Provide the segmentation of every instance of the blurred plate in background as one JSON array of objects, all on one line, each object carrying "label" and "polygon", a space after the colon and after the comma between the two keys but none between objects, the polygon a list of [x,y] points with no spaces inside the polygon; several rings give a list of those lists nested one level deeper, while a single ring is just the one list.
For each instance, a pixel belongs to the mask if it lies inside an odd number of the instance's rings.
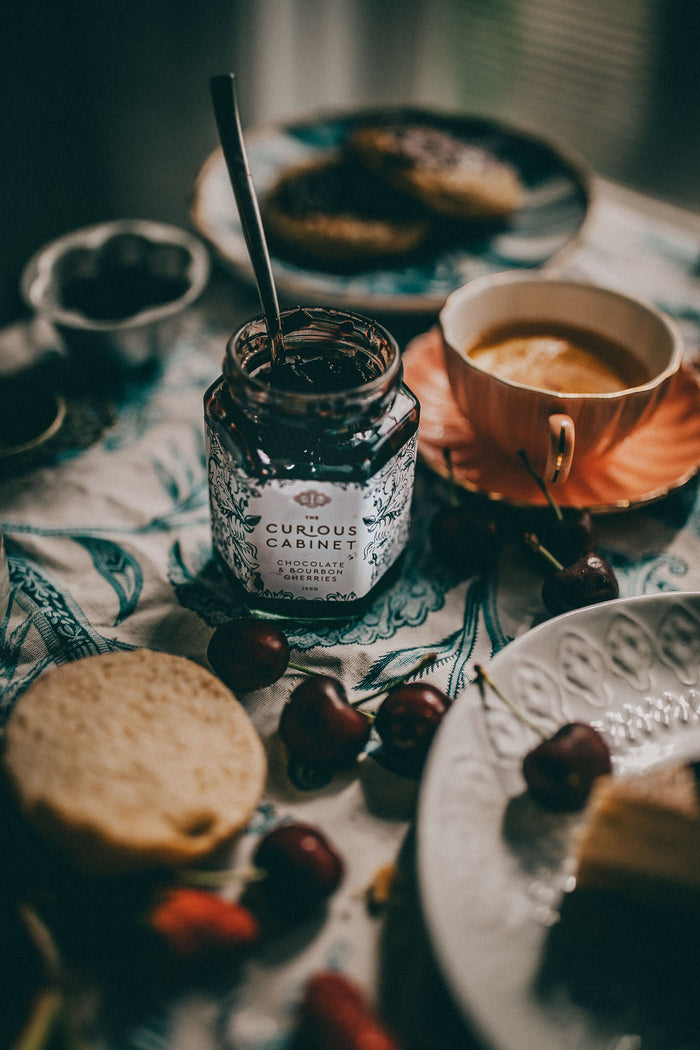
[{"label": "blurred plate in background", "polygon": [[[480,274],[515,268],[542,266],[574,241],[581,232],[589,207],[591,175],[584,163],[545,139],[485,118],[462,115],[447,115],[403,108],[321,116],[253,130],[245,134],[250,170],[260,201],[285,168],[326,156],[339,148],[351,127],[372,117],[435,122],[473,144],[482,146],[515,169],[525,189],[525,201],[508,225],[486,231],[444,250],[394,267],[384,267],[343,274],[308,269],[273,255],[273,270],[280,294],[297,303],[314,303],[350,307],[366,312],[432,312],[440,309],[448,293]],[[222,152],[217,149],[205,162],[194,187],[192,214],[194,225],[235,273],[252,283],[254,277]]]}]

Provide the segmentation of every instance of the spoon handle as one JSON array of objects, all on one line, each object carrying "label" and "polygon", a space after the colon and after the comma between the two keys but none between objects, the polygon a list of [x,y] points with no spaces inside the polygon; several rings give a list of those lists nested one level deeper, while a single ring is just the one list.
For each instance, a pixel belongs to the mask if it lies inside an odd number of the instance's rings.
[{"label": "spoon handle", "polygon": [[221,144],[241,220],[244,235],[255,274],[258,290],[271,344],[272,364],[280,362],[284,353],[284,346],[278,299],[271,268],[271,264],[258,204],[249,167],[240,120],[237,98],[235,75],[230,73],[210,77],[210,88],[214,111]]}]

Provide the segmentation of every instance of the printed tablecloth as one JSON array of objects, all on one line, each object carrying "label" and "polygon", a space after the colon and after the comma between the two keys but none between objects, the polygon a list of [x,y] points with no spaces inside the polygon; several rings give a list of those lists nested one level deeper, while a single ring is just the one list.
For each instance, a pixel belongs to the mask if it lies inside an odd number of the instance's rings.
[{"label": "printed tablecloth", "polygon": [[[45,669],[90,654],[144,645],[203,661],[213,627],[241,612],[211,555],[202,404],[203,392],[219,373],[225,339],[239,321],[258,312],[256,296],[220,275],[200,304],[188,314],[163,366],[123,390],[110,421],[96,427],[96,438],[85,447],[65,450],[55,461],[0,482],[0,512],[12,592],[2,627],[0,726],[24,689]],[[302,792],[289,784],[275,734],[280,707],[296,679],[288,675],[277,684],[243,699],[270,752],[270,778],[265,798],[239,850],[245,853],[262,830],[289,813],[322,826],[346,860],[346,877],[323,920],[259,949],[225,996],[190,995],[142,1020],[117,1044],[120,1050],[221,1047],[242,1050],[273,1050],[284,1046],[303,983],[316,968],[338,967],[360,982],[395,1024],[407,1047],[471,1046],[470,1038],[442,991],[421,926],[410,861],[417,783],[385,768],[372,754],[321,790]],[[445,483],[419,465],[410,542],[400,577],[360,619],[346,623],[286,623],[296,661],[341,677],[352,698],[405,671],[430,651],[438,658],[423,676],[455,698],[474,675],[474,663],[483,662],[542,617],[540,578],[528,560],[506,547],[495,571],[458,581],[436,558],[426,537],[430,518],[445,493]],[[556,266],[564,272],[600,282],[656,303],[676,318],[686,339],[688,362],[693,363],[700,347],[700,239],[697,228],[656,216],[650,204],[601,184],[581,241]],[[663,501],[598,520],[599,547],[616,570],[622,596],[670,590],[700,590],[700,505],[694,480]],[[392,914],[370,916],[364,893],[378,867],[398,859],[406,873],[405,893]],[[405,319],[395,327],[404,342],[412,332]]]}]

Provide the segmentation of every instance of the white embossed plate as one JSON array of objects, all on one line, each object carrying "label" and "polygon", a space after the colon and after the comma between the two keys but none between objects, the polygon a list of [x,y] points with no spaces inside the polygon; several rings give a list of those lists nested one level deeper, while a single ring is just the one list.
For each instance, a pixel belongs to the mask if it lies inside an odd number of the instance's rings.
[{"label": "white embossed plate", "polygon": [[[591,174],[584,162],[543,137],[482,117],[465,114],[448,114],[406,107],[320,114],[281,124],[253,129],[245,135],[250,172],[260,200],[287,166],[320,158],[337,150],[351,126],[375,114],[379,117],[402,117],[439,123],[469,141],[486,147],[515,168],[525,189],[524,202],[508,227],[477,235],[442,252],[395,266],[385,266],[344,275],[301,266],[273,255],[272,264],[279,293],[293,303],[327,303],[372,312],[435,312],[451,291],[480,274],[513,268],[536,268],[548,262],[578,238],[588,214]],[[191,212],[195,226],[216,250],[220,258],[238,275],[252,283],[253,274],[223,155],[218,149],[205,161],[195,183]]]},{"label": "white embossed plate", "polygon": [[[571,835],[581,817],[547,814],[528,799],[521,771],[522,756],[537,740],[489,689],[485,695],[472,683],[452,707],[434,743],[422,783],[418,815],[418,872],[423,908],[435,954],[458,1005],[490,1047],[507,1050],[682,1050],[661,1033],[654,1042],[615,1028],[563,996],[555,1002],[540,1000],[534,987],[547,935],[571,872]],[[675,592],[621,599],[561,616],[535,628],[497,653],[488,670],[500,689],[549,733],[569,719],[596,723],[610,743],[616,773],[630,772],[663,761],[700,755],[700,594]]]}]

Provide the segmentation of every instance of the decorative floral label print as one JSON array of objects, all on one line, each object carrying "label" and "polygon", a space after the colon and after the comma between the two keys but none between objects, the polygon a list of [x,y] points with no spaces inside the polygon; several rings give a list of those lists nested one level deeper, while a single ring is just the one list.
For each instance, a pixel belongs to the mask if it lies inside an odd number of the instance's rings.
[{"label": "decorative floral label print", "polygon": [[367,594],[401,554],[408,538],[417,442],[415,434],[374,476],[362,484],[284,479],[259,482],[234,465],[215,432],[208,430],[209,485],[213,546],[247,591],[266,598],[341,601],[357,600]]}]

